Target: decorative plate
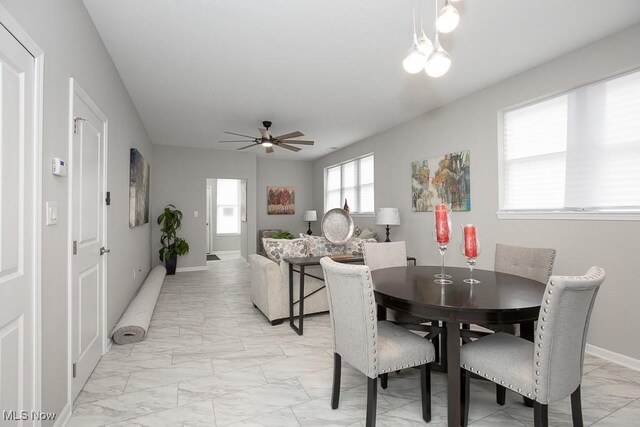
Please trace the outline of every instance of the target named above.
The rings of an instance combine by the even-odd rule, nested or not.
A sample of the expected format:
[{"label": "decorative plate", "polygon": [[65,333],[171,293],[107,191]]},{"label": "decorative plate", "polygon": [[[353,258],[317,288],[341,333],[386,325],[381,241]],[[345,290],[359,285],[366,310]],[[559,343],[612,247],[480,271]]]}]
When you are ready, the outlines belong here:
[{"label": "decorative plate", "polygon": [[321,224],[322,231],[326,239],[335,244],[344,244],[351,238],[354,232],[354,223],[348,212],[341,208],[333,208],[324,214]]}]

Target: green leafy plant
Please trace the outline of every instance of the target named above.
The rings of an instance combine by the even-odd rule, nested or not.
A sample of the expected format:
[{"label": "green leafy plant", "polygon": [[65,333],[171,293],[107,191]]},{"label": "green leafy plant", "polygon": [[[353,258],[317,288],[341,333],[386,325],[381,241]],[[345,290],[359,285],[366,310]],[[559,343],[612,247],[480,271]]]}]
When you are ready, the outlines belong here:
[{"label": "green leafy plant", "polygon": [[288,231],[284,230],[280,231],[278,231],[273,233],[272,236],[272,238],[279,239],[294,239],[294,235]]},{"label": "green leafy plant", "polygon": [[161,241],[162,247],[159,251],[159,259],[164,262],[175,254],[178,255],[186,255],[189,251],[189,244],[182,238],[177,237],[177,231],[181,228],[181,224],[183,213],[173,205],[170,204],[165,207],[163,212],[157,217],[157,222],[161,227]]}]

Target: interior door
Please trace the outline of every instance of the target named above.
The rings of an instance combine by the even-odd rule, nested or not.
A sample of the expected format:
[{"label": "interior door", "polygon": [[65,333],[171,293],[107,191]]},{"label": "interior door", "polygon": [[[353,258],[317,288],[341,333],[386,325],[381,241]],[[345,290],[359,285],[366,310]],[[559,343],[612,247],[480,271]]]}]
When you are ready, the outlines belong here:
[{"label": "interior door", "polygon": [[30,411],[39,409],[34,407],[35,351],[35,266],[36,210],[40,203],[35,200],[36,189],[35,172],[36,151],[35,116],[35,60],[29,53],[5,28],[0,26],[0,240],[0,408],[9,412],[9,419],[3,417],[3,425],[27,425],[21,422],[11,418],[12,411]]},{"label": "interior door", "polygon": [[72,319],[71,323],[73,376],[72,381],[72,399],[77,396],[102,355],[104,332],[102,324],[103,308],[103,288],[104,272],[106,267],[104,243],[104,189],[103,174],[105,165],[104,134],[104,123],[92,109],[84,96],[80,96],[74,90],[73,105],[73,119],[74,133],[72,143],[71,177],[72,181],[72,203],[71,228],[73,242],[71,290],[72,306]]},{"label": "interior door", "polygon": [[211,254],[213,245],[212,244],[212,202],[213,204],[212,197],[212,187],[207,184],[206,191],[206,222],[207,244],[207,254]]}]

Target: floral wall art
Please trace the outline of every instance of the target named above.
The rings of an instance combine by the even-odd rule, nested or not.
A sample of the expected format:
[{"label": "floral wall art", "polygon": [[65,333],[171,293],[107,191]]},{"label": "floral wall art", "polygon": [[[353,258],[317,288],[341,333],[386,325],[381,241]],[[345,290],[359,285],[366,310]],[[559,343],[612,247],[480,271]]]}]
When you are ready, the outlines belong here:
[{"label": "floral wall art", "polygon": [[412,162],[411,166],[412,204],[412,211],[417,212],[432,211],[435,205],[441,203],[450,204],[453,211],[469,211],[471,206],[470,199],[470,169],[469,150],[451,153],[430,159]]},{"label": "floral wall art", "polygon": [[269,186],[267,189],[267,210],[269,215],[290,215],[295,214],[295,191],[294,187],[282,186]]},{"label": "floral wall art", "polygon": [[131,147],[130,152],[130,202],[130,208],[129,227],[136,227],[149,222],[149,196],[150,174],[150,169],[149,165],[137,149]]}]

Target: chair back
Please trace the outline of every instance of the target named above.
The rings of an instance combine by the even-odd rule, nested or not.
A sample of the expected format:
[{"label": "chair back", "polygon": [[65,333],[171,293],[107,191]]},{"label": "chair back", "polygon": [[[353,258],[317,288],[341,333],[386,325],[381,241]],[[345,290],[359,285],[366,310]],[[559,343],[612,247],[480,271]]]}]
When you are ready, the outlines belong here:
[{"label": "chair back", "polygon": [[398,242],[374,243],[365,243],[363,249],[364,263],[373,271],[384,268],[407,266],[407,258],[406,245],[404,241]]},{"label": "chair back", "polygon": [[605,278],[605,270],[599,267],[591,267],[584,276],[552,276],[547,285],[540,310],[534,344],[534,387],[535,399],[539,402],[545,404],[563,399],[573,393],[581,382],[584,355],[588,326],[596,295]]},{"label": "chair back", "polygon": [[333,342],[334,352],[338,353],[349,364],[371,378],[376,378],[378,373],[377,344],[378,333],[377,328],[377,314],[372,282],[369,267],[362,265],[354,265],[335,262],[328,257],[324,257],[320,261],[323,269],[329,304],[330,318],[333,334]]},{"label": "chair back", "polygon": [[524,277],[547,284],[552,272],[556,253],[555,249],[545,248],[534,248],[506,245],[497,243],[495,251],[495,258],[494,271]]}]

